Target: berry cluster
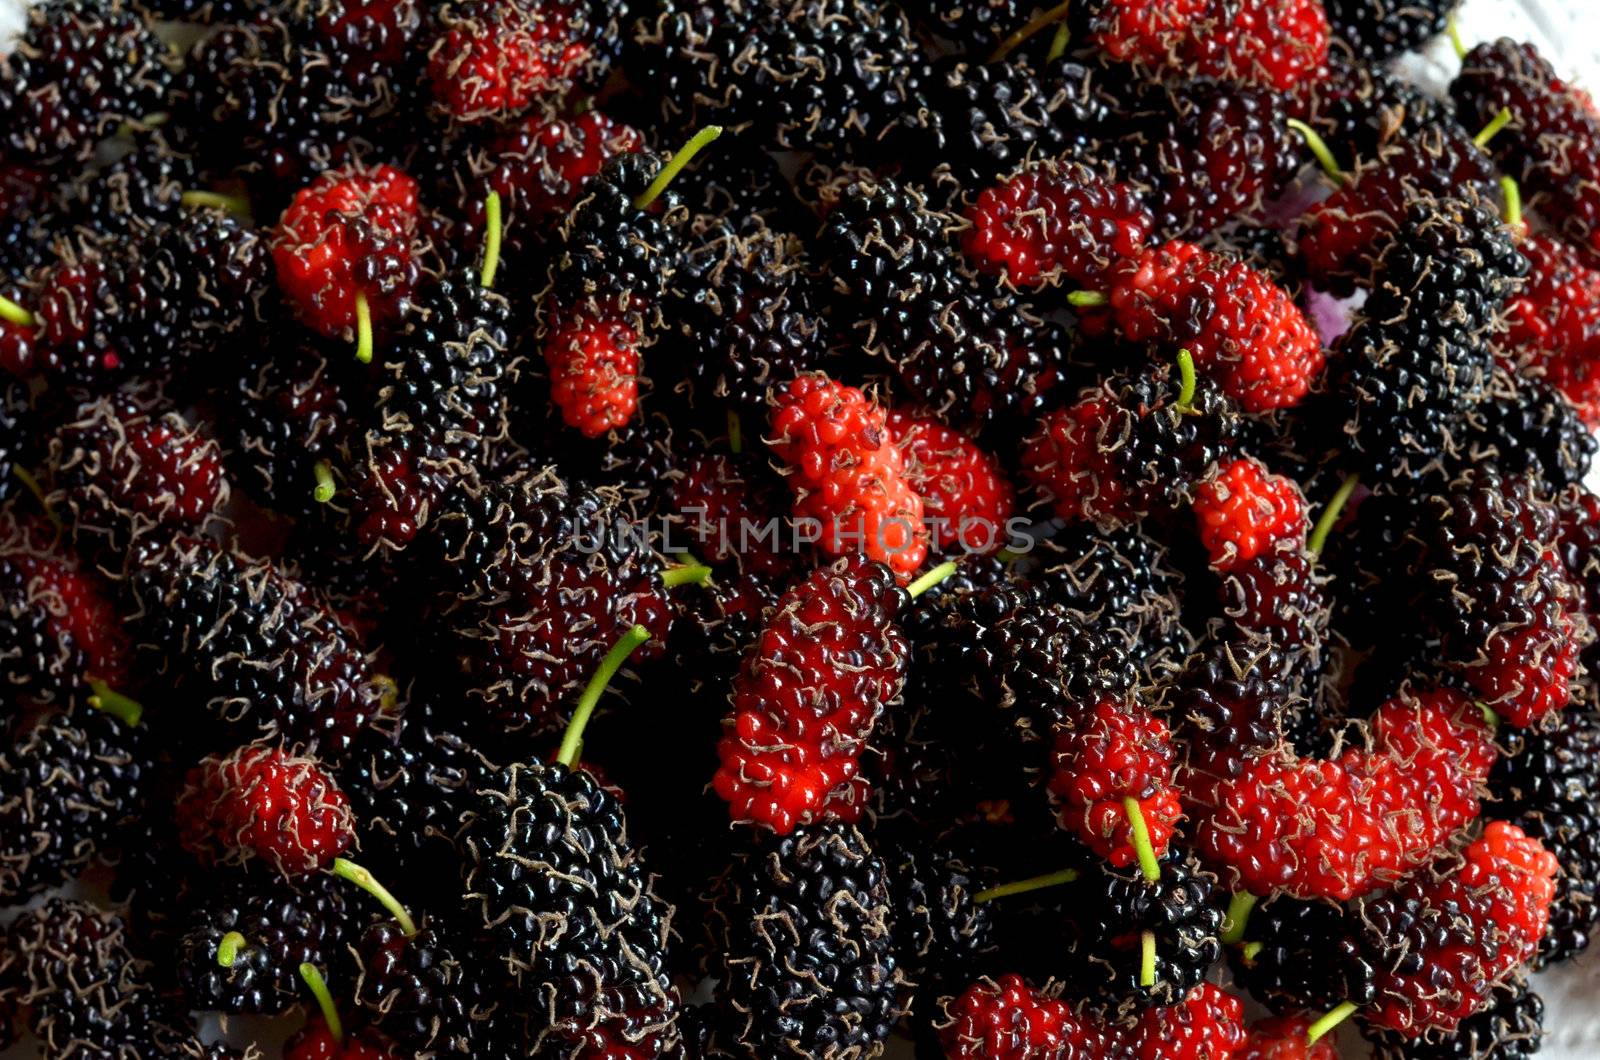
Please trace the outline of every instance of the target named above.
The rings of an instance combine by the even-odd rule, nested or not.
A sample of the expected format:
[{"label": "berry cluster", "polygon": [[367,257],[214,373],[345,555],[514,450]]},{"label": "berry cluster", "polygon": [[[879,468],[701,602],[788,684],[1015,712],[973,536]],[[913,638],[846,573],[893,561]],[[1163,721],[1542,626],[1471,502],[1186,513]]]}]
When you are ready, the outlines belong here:
[{"label": "berry cluster", "polygon": [[1450,25],[1446,0],[38,0],[0,64],[0,874],[0,1041],[53,1059],[872,1060],[1331,1060],[1336,1055],[1517,1060],[1536,1051],[1545,1014],[1527,974],[1584,953],[1600,921],[1600,498],[1588,483],[1600,396],[1600,111],[1529,44],[1465,42],[1447,97],[1407,82],[1402,58]]}]

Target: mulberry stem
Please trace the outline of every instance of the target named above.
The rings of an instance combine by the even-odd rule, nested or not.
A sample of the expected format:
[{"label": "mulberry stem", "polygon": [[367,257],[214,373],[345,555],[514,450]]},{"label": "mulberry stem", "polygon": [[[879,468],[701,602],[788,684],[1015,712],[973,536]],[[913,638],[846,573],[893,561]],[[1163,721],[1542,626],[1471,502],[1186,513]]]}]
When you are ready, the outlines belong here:
[{"label": "mulberry stem", "polygon": [[1180,349],[1177,356],[1177,362],[1180,373],[1181,387],[1176,406],[1177,411],[1183,414],[1190,414],[1194,412],[1193,401],[1197,384],[1197,376],[1192,356],[1188,349]]},{"label": "mulberry stem", "polygon": [[704,147],[718,138],[723,131],[723,126],[711,125],[699,131],[677,152],[666,163],[639,197],[634,200],[635,208],[643,210],[649,207],[660,195],[677,175]]},{"label": "mulberry stem", "polygon": [[1307,1032],[1307,1044],[1313,1044],[1357,1011],[1358,1007],[1355,1003],[1345,1000],[1311,1024]]},{"label": "mulberry stem", "polygon": [[485,198],[485,242],[483,263],[480,275],[481,286],[486,289],[492,289],[500,258],[502,237],[502,202],[498,192],[491,190]]},{"label": "mulberry stem", "polygon": [[322,975],[314,965],[308,962],[300,963],[298,971],[316,1001],[330,1033],[338,1044],[344,1044],[344,1029],[331,994]]},{"label": "mulberry stem", "polygon": [[241,951],[245,948],[247,940],[244,935],[236,931],[230,931],[224,935],[219,943],[215,952],[215,958],[218,965],[224,968],[231,968]]},{"label": "mulberry stem", "polygon": [[1077,307],[1099,307],[1108,304],[1109,299],[1104,293],[1091,291],[1072,291],[1065,297],[1068,304]]},{"label": "mulberry stem", "polygon": [[1523,209],[1519,186],[1511,176],[1502,176],[1499,183],[1502,191],[1505,207],[1505,222],[1520,236],[1523,219]]},{"label": "mulberry stem", "polygon": [[1256,896],[1248,892],[1242,891],[1232,895],[1223,923],[1223,931],[1219,940],[1226,944],[1234,944],[1242,941],[1251,911],[1258,900]]},{"label": "mulberry stem", "polygon": [[1253,962],[1256,957],[1264,947],[1264,944],[1258,941],[1254,941],[1246,944],[1243,949],[1243,956],[1246,962]]},{"label": "mulberry stem", "polygon": [[1071,5],[1071,0],[1067,0],[1041,13],[1006,37],[987,58],[987,62],[994,63],[1001,61],[1028,39],[1048,26],[1067,18]]},{"label": "mulberry stem", "polygon": [[92,676],[85,679],[93,694],[86,700],[91,707],[116,717],[124,724],[130,727],[137,727],[141,721],[143,710],[142,704],[131,698],[116,691],[103,681]]},{"label": "mulberry stem", "polygon": [[373,357],[373,339],[370,309],[365,293],[358,290],[355,295],[355,312],[357,332],[357,347],[356,356],[359,363],[370,364]]},{"label": "mulberry stem", "polygon": [[1359,475],[1353,474],[1347,475],[1325,509],[1319,517],[1307,542],[1307,548],[1313,557],[1319,557],[1333,528],[1359,482]]},{"label": "mulberry stem", "polygon": [[727,434],[730,451],[735,455],[740,455],[743,449],[742,428],[742,423],[739,413],[730,409],[727,413]]},{"label": "mulberry stem", "polygon": [[8,298],[0,296],[0,320],[23,327],[33,327],[37,325],[37,319],[31,311]]},{"label": "mulberry stem", "polygon": [[204,190],[191,190],[180,193],[180,205],[190,208],[219,208],[231,215],[239,217],[250,217],[253,207],[247,197]]},{"label": "mulberry stem", "polygon": [[1133,844],[1140,868],[1147,881],[1154,883],[1160,880],[1160,865],[1154,850],[1147,824],[1138,800],[1126,795],[1122,801],[1129,820]]},{"label": "mulberry stem", "polygon": [[1464,59],[1469,51],[1463,39],[1454,12],[1447,18],[1446,26],[1447,33],[1453,49],[1458,59]]},{"label": "mulberry stem", "polygon": [[13,463],[11,469],[13,474],[39,503],[48,520],[56,531],[61,532],[65,527],[34,474],[19,464]]},{"label": "mulberry stem", "polygon": [[613,677],[632,653],[651,637],[643,625],[635,625],[623,635],[609,651],[583,691],[563,738],[556,760],[560,764],[569,768],[573,767],[579,756],[583,734],[597,703]]},{"label": "mulberry stem", "polygon": [[320,503],[329,503],[336,494],[336,485],[333,477],[330,463],[326,461],[319,461],[313,468],[316,484],[314,491],[314,499]]},{"label": "mulberry stem", "polygon": [[973,901],[979,905],[1001,898],[1074,882],[1080,877],[1079,871],[1074,869],[1064,869],[1056,872],[1012,882],[984,890],[974,895]]},{"label": "mulberry stem", "polygon": [[1480,148],[1485,148],[1491,139],[1512,121],[1512,113],[1509,107],[1503,107],[1477,135],[1473,137],[1473,143]]},{"label": "mulberry stem", "polygon": [[1066,22],[1062,22],[1058,27],[1046,56],[1046,62],[1053,62],[1058,59],[1065,53],[1071,38],[1071,32],[1070,27]]},{"label": "mulberry stem", "polygon": [[377,899],[382,906],[392,915],[408,939],[414,937],[417,932],[416,924],[406,909],[393,894],[378,881],[368,869],[339,856],[332,863],[331,870],[335,876],[350,881]]},{"label": "mulberry stem", "polygon": [[1147,988],[1155,986],[1156,975],[1156,939],[1153,932],[1147,930],[1141,934],[1141,954],[1139,976],[1139,986]]},{"label": "mulberry stem", "polygon": [[668,567],[662,574],[663,585],[668,588],[689,584],[701,585],[712,575],[712,568],[706,565],[695,563],[686,563]]},{"label": "mulberry stem", "polygon": [[1287,119],[1286,126],[1299,133],[1308,148],[1326,174],[1337,183],[1342,184],[1346,182],[1346,178],[1330,148],[1315,130],[1304,122],[1297,119]]},{"label": "mulberry stem", "polygon": [[913,599],[917,598],[929,590],[947,579],[954,574],[958,567],[958,563],[952,560],[940,564],[910,583],[907,587],[907,593]]}]

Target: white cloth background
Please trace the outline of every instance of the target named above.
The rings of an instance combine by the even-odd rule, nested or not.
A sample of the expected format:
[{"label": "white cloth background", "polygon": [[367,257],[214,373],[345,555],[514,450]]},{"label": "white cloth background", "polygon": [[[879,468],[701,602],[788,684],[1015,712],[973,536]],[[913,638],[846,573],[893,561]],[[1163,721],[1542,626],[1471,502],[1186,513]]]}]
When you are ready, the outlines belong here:
[{"label": "white cloth background", "polygon": [[[1458,21],[1468,43],[1503,35],[1535,42],[1562,74],[1592,89],[1600,89],[1600,0],[1465,0]],[[1595,1060],[1600,1057],[1600,952],[1593,951],[1567,965],[1536,977],[1537,987],[1546,999],[1548,1035],[1541,1056],[1554,1060]],[[1408,59],[1405,71],[1422,83],[1442,89],[1458,66],[1448,43],[1441,38],[1425,55]],[[0,0],[0,50],[7,46],[22,23],[22,12],[29,0]],[[1349,1033],[1341,1038],[1341,1054],[1348,1059],[1366,1055],[1358,1036]],[[35,1060],[39,1053],[26,1043],[0,1053],[0,1060]],[[910,1049],[891,1049],[891,1056],[910,1057]],[[1591,487],[1600,490],[1600,470],[1591,476]]]}]

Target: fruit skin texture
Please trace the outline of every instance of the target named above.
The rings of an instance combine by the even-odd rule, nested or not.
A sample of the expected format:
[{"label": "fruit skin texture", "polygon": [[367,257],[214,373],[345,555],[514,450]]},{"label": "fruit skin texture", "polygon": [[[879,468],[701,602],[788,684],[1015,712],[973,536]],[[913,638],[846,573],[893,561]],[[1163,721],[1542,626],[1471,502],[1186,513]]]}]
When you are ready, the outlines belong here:
[{"label": "fruit skin texture", "polygon": [[727,1011],[736,1041],[753,1055],[793,1058],[834,1057],[851,1060],[877,1055],[901,1013],[896,999],[903,982],[891,945],[892,906],[884,864],[853,825],[831,823],[805,827],[737,863],[723,883],[713,910],[723,937],[718,998]]},{"label": "fruit skin texture", "polygon": [[[24,704],[66,703],[87,677],[92,676],[125,693],[137,689],[131,642],[107,584],[25,524],[20,526],[0,517],[0,649],[8,713]],[[0,730],[6,726],[6,715],[0,715]]]},{"label": "fruit skin texture", "polygon": [[137,819],[150,779],[151,765],[141,732],[91,708],[77,707],[69,713],[52,713],[0,751],[0,902],[14,906],[78,873]]},{"label": "fruit skin texture", "polygon": [[1532,482],[1521,479],[1502,480],[1489,470],[1459,484],[1452,492],[1433,497],[1425,509],[1432,528],[1427,555],[1424,606],[1440,638],[1439,660],[1502,718],[1514,725],[1527,726],[1569,703],[1584,632],[1577,614],[1578,598],[1557,552],[1556,514]]},{"label": "fruit skin texture", "polygon": [[471,933],[464,927],[425,917],[409,939],[395,921],[386,919],[370,926],[356,945],[362,967],[355,1000],[370,1013],[381,1032],[411,1054],[443,1057],[489,1055],[497,1048],[521,1048],[495,1039],[504,1032],[504,999],[497,978],[473,957]]},{"label": "fruit skin texture", "polygon": [[1252,458],[1241,458],[1225,466],[1197,488],[1194,507],[1200,535],[1215,569],[1231,571],[1273,549],[1299,545],[1304,539],[1308,526],[1303,494],[1291,479],[1268,473],[1264,465]]},{"label": "fruit skin texture", "polygon": [[1463,1057],[1487,1057],[1491,1060],[1530,1060],[1539,1052],[1545,1032],[1544,1023],[1545,1005],[1540,995],[1529,989],[1526,979],[1515,977],[1496,987],[1489,1005],[1464,1019],[1448,1034],[1435,1033],[1416,1038],[1372,1027],[1363,1028],[1366,1037],[1374,1044],[1378,1060],[1459,1060]]},{"label": "fruit skin texture", "polygon": [[438,15],[439,33],[429,49],[427,73],[436,102],[456,121],[479,122],[515,115],[530,108],[540,97],[562,95],[593,51],[580,10],[600,5],[504,3],[461,0],[443,5]]},{"label": "fruit skin texture", "polygon": [[639,338],[633,328],[620,320],[590,317],[580,312],[568,314],[545,338],[544,355],[551,382],[551,399],[560,410],[564,421],[588,438],[596,438],[613,429],[623,427],[635,414],[638,402]]},{"label": "fruit skin texture", "polygon": [[1119,868],[1133,864],[1136,857],[1124,798],[1137,799],[1157,857],[1165,853],[1183,809],[1171,781],[1177,756],[1168,727],[1159,717],[1109,699],[1100,703],[1077,728],[1057,732],[1049,788],[1057,803],[1057,812],[1063,826],[1078,835],[1094,852]]},{"label": "fruit skin texture", "polygon": [[654,1043],[645,1060],[674,1047],[677,997],[665,967],[671,906],[654,897],[649,873],[629,840],[620,802],[587,771],[538,762],[531,765],[513,764],[489,780],[477,795],[474,815],[462,839],[469,861],[464,878],[464,903],[475,927],[489,936],[488,959],[502,976],[516,982],[518,1003],[529,1016],[531,1049],[560,1055],[593,1030],[624,1031]]},{"label": "fruit skin texture", "polygon": [[55,487],[51,502],[65,514],[77,545],[111,571],[120,570],[126,554],[138,541],[159,530],[199,530],[226,505],[231,492],[222,466],[220,449],[177,412],[164,411],[160,402],[142,395],[121,394],[83,405],[52,442],[47,467]]},{"label": "fruit skin texture", "polygon": [[1217,784],[1215,804],[1202,813],[1196,841],[1202,853],[1219,872],[1233,871],[1241,887],[1261,896],[1281,889],[1297,896],[1343,900],[1362,895],[1425,862],[1444,841],[1479,815],[1478,791],[1494,762],[1494,750],[1478,708],[1459,693],[1442,691],[1398,697],[1381,707],[1373,721],[1373,748],[1348,748],[1335,760],[1300,759],[1283,752],[1246,761],[1238,774]]},{"label": "fruit skin texture", "polygon": [[1339,1054],[1333,1041],[1325,1036],[1313,1044],[1307,1044],[1307,1036],[1312,1023],[1312,1017],[1291,1015],[1264,1019],[1250,1026],[1247,1040],[1239,1051],[1233,1054],[1234,1060],[1339,1060]]},{"label": "fruit skin texture", "polygon": [[23,36],[0,65],[0,115],[4,118],[6,156],[49,166],[73,158],[86,159],[98,139],[124,121],[140,121],[160,109],[173,74],[166,64],[167,48],[143,17],[119,0],[108,4],[83,0],[52,0],[31,7]]},{"label": "fruit skin texture", "polygon": [[385,685],[355,637],[317,594],[270,563],[224,549],[205,539],[178,538],[165,545],[139,549],[128,585],[139,612],[133,616],[141,650],[150,651],[152,665],[203,697],[206,708],[222,727],[242,739],[261,737],[313,747],[330,761],[347,750],[355,736],[380,711]]},{"label": "fruit skin texture", "polygon": [[190,771],[176,810],[184,847],[205,862],[241,863],[258,858],[286,878],[318,871],[350,846],[356,835],[347,800],[332,777],[313,759],[295,757],[282,750],[258,746],[245,746],[226,756],[210,756]]},{"label": "fruit skin texture", "polygon": [[1149,244],[1155,223],[1152,215],[1128,185],[1104,182],[1086,167],[1045,160],[981,192],[966,214],[971,226],[963,235],[962,247],[966,256],[983,273],[1003,276],[1012,284],[1026,289],[1061,283],[1085,289],[1100,289],[1113,264],[1135,256]]},{"label": "fruit skin texture", "polygon": [[1522,288],[1508,299],[1505,309],[1505,337],[1520,365],[1545,371],[1547,381],[1574,403],[1586,426],[1600,425],[1600,375],[1589,367],[1600,349],[1600,272],[1590,266],[1578,250],[1562,240],[1541,234],[1523,239],[1518,247],[1530,263],[1529,275]]},{"label": "fruit skin texture", "polygon": [[946,1017],[939,1034],[950,1060],[1101,1060],[1114,1055],[1112,1036],[1092,1020],[1077,1015],[1066,1001],[1040,993],[1018,974],[1006,974],[994,980],[984,979],[973,983],[958,997],[945,1001]]},{"label": "fruit skin texture", "polygon": [[1130,107],[1121,141],[1107,147],[1117,161],[1118,176],[1141,191],[1154,214],[1156,233],[1171,238],[1199,239],[1230,221],[1262,217],[1266,204],[1284,191],[1300,165],[1303,149],[1297,135],[1287,127],[1284,106],[1275,92],[1248,85],[1199,79],[1172,85],[1157,85],[1142,90]]},{"label": "fruit skin texture", "polygon": [[1150,1009],[1142,1014],[1132,1034],[1137,1060],[1228,1060],[1244,1045],[1247,1037],[1243,1021],[1243,1004],[1239,998],[1210,983],[1203,983],[1183,1001],[1171,1007]]},{"label": "fruit skin texture", "polygon": [[369,170],[356,165],[329,171],[296,192],[273,233],[272,252],[279,288],[307,325],[326,336],[354,336],[357,294],[366,296],[374,323],[396,317],[418,278],[413,246],[418,220],[418,185],[408,174],[382,164]]},{"label": "fruit skin texture", "polygon": [[1015,503],[1012,489],[997,461],[966,437],[930,417],[916,416],[897,408],[889,413],[886,426],[902,454],[905,479],[922,499],[925,513],[931,524],[930,546],[947,553],[986,554],[1002,548],[1008,539],[1008,527]]},{"label": "fruit skin texture", "polygon": [[906,637],[894,622],[904,598],[887,567],[855,554],[813,571],[780,599],[772,618],[750,650],[734,683],[731,714],[718,750],[721,761],[713,783],[735,821],[754,821],[784,836],[800,825],[835,817],[853,821],[861,813],[860,757],[882,713],[901,691],[910,654]]},{"label": "fruit skin texture", "polygon": [[1227,393],[1247,412],[1263,412],[1298,404],[1324,366],[1321,339],[1289,295],[1256,269],[1185,242],[1173,241],[1147,249],[1137,258],[1120,266],[1109,294],[1110,315],[1123,337],[1135,342],[1156,342],[1168,347],[1189,349],[1201,374],[1215,374]]},{"label": "fruit skin texture", "polygon": [[903,457],[887,425],[887,414],[857,388],[841,385],[820,374],[801,375],[776,395],[771,412],[769,447],[788,468],[788,481],[796,496],[793,516],[818,532],[820,549],[835,556],[858,551],[891,567],[905,581],[921,567],[928,551],[922,499],[906,480]]},{"label": "fruit skin texture", "polygon": [[1414,1038],[1433,1028],[1448,1033],[1464,1019],[1490,1002],[1492,989],[1533,957],[1546,927],[1560,869],[1555,856],[1512,824],[1496,821],[1488,824],[1482,836],[1464,850],[1460,866],[1436,880],[1423,879],[1414,885],[1421,902],[1464,925],[1465,933],[1417,953],[1421,966],[1405,961],[1379,970],[1377,1002],[1363,1011],[1367,1022]]},{"label": "fruit skin texture", "polygon": [[123,1058],[176,1055],[181,1015],[169,1009],[147,977],[148,967],[134,956],[125,920],[81,901],[56,897],[22,915],[11,927],[7,960],[0,963],[18,1002],[27,1009],[27,1027],[42,1044],[41,1055],[52,1057],[100,1056]]}]

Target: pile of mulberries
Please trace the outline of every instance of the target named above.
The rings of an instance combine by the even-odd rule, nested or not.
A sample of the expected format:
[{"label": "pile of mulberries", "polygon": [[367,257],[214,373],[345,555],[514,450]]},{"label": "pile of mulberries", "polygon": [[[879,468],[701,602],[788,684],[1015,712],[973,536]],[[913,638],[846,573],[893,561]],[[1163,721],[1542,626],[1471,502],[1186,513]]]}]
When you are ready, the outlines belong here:
[{"label": "pile of mulberries", "polygon": [[1600,920],[1600,496],[1590,484],[1600,422],[1600,113],[1577,82],[1529,43],[1465,40],[1447,92],[1412,83],[1413,53],[1448,54],[1446,0],[359,0],[38,0],[0,63],[0,1045],[55,1058],[729,1060],[1217,1060],[1532,1056],[1548,1019],[1534,977],[1584,954]]}]

